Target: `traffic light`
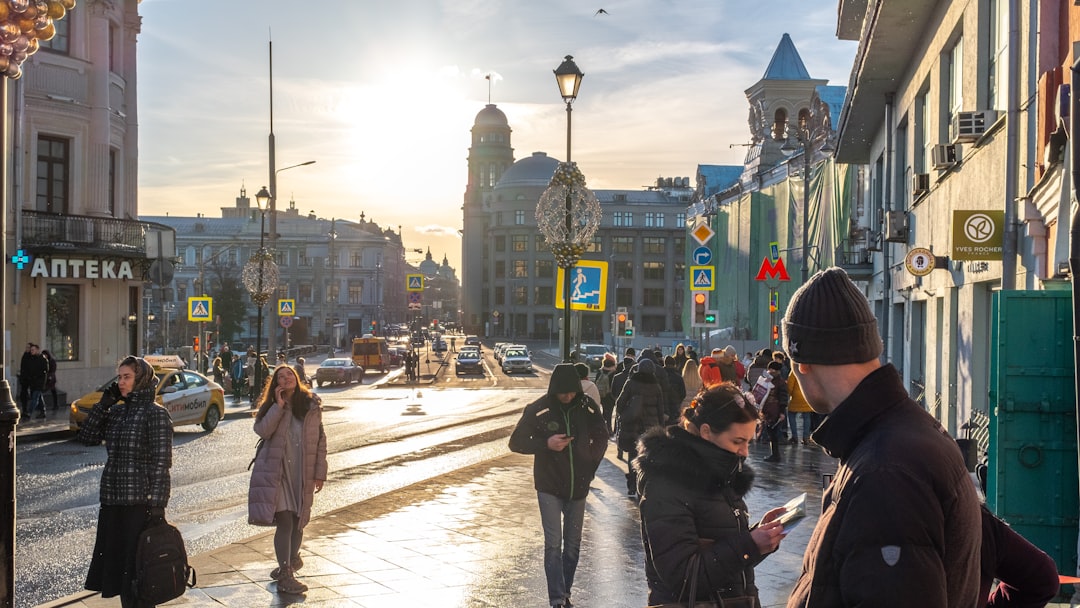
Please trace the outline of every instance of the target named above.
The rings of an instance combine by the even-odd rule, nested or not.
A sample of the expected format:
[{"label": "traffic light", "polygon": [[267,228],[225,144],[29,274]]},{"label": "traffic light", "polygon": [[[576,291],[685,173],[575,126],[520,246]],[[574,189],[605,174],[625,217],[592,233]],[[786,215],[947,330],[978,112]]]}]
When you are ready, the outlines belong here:
[{"label": "traffic light", "polygon": [[706,311],[704,319],[706,325],[713,326],[717,325],[717,316],[716,311]]},{"label": "traffic light", "polygon": [[707,297],[704,292],[694,292],[693,297],[694,312],[693,321],[693,325],[702,325],[706,324],[706,305]]},{"label": "traffic light", "polygon": [[778,346],[780,342],[779,339],[779,325],[772,325],[772,342],[774,346]]},{"label": "traffic light", "polygon": [[197,335],[193,339],[193,348],[194,352],[198,353],[200,350],[200,339]]},{"label": "traffic light", "polygon": [[618,312],[616,318],[617,323],[615,331],[616,335],[624,335],[626,327],[626,322],[628,318],[627,314],[624,312]]},{"label": "traffic light", "polygon": [[374,319],[370,321],[370,332],[374,334],[376,330],[376,322]]},{"label": "traffic light", "polygon": [[437,319],[433,319],[432,322],[432,329],[437,331],[439,328],[439,323]]},{"label": "traffic light", "polygon": [[623,332],[623,335],[629,337],[633,337],[634,334],[633,321],[628,318],[626,321]]},{"label": "traffic light", "polygon": [[777,291],[770,291],[770,299],[769,308],[770,312],[778,312],[778,299],[779,299]]}]

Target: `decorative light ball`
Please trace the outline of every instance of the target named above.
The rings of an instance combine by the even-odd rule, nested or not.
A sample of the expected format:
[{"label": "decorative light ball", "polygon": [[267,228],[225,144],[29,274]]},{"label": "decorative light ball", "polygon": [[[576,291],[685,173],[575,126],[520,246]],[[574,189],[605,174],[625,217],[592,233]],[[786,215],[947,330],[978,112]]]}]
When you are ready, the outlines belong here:
[{"label": "decorative light ball", "polygon": [[561,163],[553,176],[551,183],[541,196],[536,209],[536,219],[538,228],[550,244],[557,257],[562,256],[565,260],[575,255],[580,256],[598,229],[602,218],[602,211],[594,193],[586,187],[584,177],[574,164]]},{"label": "decorative light ball", "polygon": [[67,10],[61,2],[54,0],[49,3],[47,13],[50,18],[55,20],[62,19],[65,15]]},{"label": "decorative light ball", "polygon": [[55,35],[55,25],[50,22],[45,27],[40,29],[36,31],[36,38],[39,40],[43,40],[47,41],[52,39]]},{"label": "decorative light ball", "polygon": [[23,13],[29,8],[30,4],[30,0],[7,0],[10,6],[12,11],[16,13]]},{"label": "decorative light ball", "polygon": [[10,43],[15,52],[25,52],[29,49],[30,45],[29,38],[24,35],[19,35],[15,40]]},{"label": "decorative light ball", "polygon": [[265,249],[260,249],[252,254],[242,270],[242,283],[249,292],[253,302],[260,306],[264,305],[278,288],[279,276],[279,269],[270,252]]},{"label": "decorative light ball", "polygon": [[0,22],[7,21],[11,13],[10,5],[6,2],[0,2]]},{"label": "decorative light ball", "polygon": [[76,4],[76,0],[60,0],[61,5],[68,11],[72,10]]}]

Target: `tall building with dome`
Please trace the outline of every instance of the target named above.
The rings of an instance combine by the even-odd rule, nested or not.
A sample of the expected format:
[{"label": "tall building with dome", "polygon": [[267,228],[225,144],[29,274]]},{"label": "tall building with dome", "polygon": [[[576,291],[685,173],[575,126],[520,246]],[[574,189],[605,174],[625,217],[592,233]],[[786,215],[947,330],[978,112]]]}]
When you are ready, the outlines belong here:
[{"label": "tall building with dome", "polygon": [[[535,222],[536,207],[560,161],[539,151],[514,162],[509,126],[503,113],[490,103],[476,115],[468,161],[469,177],[463,209],[461,306],[463,328],[467,333],[513,339],[556,339],[561,327],[562,311],[555,308],[557,269],[554,258]],[[686,287],[685,217],[694,192],[688,177],[656,178],[656,185],[642,190],[594,190],[603,211],[602,223],[582,259],[609,262],[606,310],[573,315],[574,341],[621,344],[627,341],[611,336],[612,317],[616,308],[628,308],[640,343],[661,344],[684,337],[683,316]]]}]

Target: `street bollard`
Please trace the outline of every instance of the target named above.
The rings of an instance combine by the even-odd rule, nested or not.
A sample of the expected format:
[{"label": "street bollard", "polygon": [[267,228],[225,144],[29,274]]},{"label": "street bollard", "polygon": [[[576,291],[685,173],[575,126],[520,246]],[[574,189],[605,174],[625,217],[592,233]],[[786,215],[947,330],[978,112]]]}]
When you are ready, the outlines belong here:
[{"label": "street bollard", "polygon": [[16,439],[15,430],[20,418],[20,413],[12,398],[9,384],[4,373],[4,367],[0,364],[0,434],[8,438],[0,466],[0,470],[7,472],[0,493],[0,547],[4,562],[0,574],[0,606],[11,608],[14,604],[14,590],[15,520],[16,516],[15,473],[16,466],[15,457]]}]

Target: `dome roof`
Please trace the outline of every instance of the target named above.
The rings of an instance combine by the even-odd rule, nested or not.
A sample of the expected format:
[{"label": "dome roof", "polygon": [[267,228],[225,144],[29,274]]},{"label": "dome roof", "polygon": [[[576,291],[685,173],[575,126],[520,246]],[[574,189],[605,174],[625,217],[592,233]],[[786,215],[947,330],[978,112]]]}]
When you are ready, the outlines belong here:
[{"label": "dome roof", "polygon": [[505,114],[493,104],[487,104],[477,115],[474,122],[474,126],[485,126],[508,127],[508,122]]},{"label": "dome roof", "polygon": [[501,177],[496,186],[496,190],[509,187],[538,186],[544,187],[548,186],[556,169],[559,164],[558,160],[547,156],[546,152],[534,152],[531,156],[515,162]]}]

